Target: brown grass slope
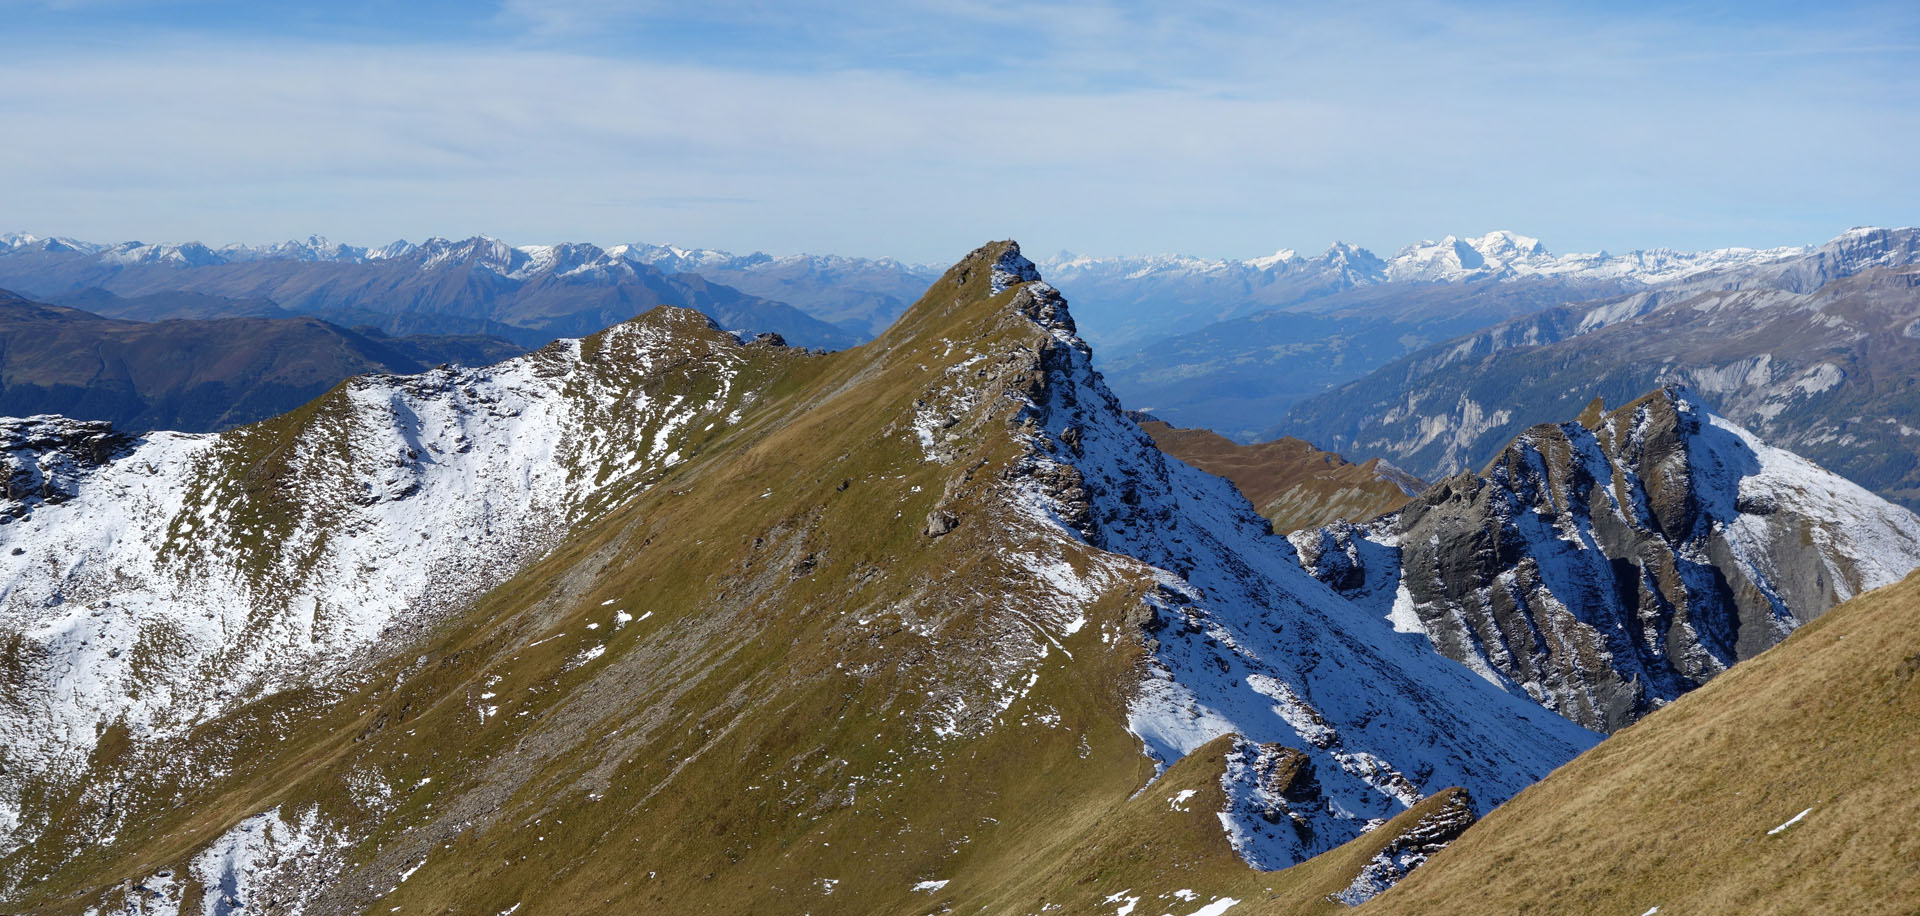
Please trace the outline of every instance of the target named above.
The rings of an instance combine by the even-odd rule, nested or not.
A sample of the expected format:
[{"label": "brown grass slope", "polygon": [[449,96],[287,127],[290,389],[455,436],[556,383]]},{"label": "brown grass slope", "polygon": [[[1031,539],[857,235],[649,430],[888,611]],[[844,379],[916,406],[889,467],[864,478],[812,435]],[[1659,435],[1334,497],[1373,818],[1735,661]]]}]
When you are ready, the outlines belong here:
[{"label": "brown grass slope", "polygon": [[[149,876],[181,865],[240,820],[277,807],[286,820],[313,813],[350,836],[327,853],[282,862],[245,912],[354,913],[754,913],[1115,912],[1114,894],[1141,897],[1140,914],[1187,913],[1218,897],[1266,901],[1270,912],[1320,912],[1377,848],[1428,813],[1426,804],[1340,850],[1285,873],[1256,873],[1232,854],[1219,823],[1223,741],[1180,762],[1144,793],[1154,769],[1125,725],[1125,695],[1140,678],[1139,594],[1155,582],[1144,566],[1121,570],[1075,632],[1053,627],[1023,555],[1046,550],[1074,565],[1117,562],[1074,539],[1008,513],[1006,486],[1022,448],[1014,386],[1031,383],[1051,336],[988,290],[988,271],[1004,242],[963,260],[884,338],[829,357],[742,346],[758,394],[751,408],[647,492],[583,527],[557,551],[487,594],[475,607],[337,689],[287,692],[252,704],[165,748],[104,742],[89,783],[59,798],[61,831],[1,865],[32,876],[5,908],[62,915],[138,902]],[[983,392],[941,435],[947,461],[928,461],[911,425],[919,408],[958,386]],[[88,842],[88,825],[118,817],[111,843]],[[955,521],[941,537],[926,534],[936,509]],[[181,913],[201,913],[201,888],[190,886]],[[1169,801],[1184,787],[1197,793],[1183,809]]]},{"label": "brown grass slope", "polygon": [[1207,429],[1177,427],[1152,419],[1141,424],[1162,450],[1197,468],[1232,481],[1279,533],[1322,526],[1339,520],[1362,521],[1403,506],[1410,498],[1394,478],[1417,489],[1425,486],[1419,480],[1389,467],[1383,469],[1378,458],[1355,465],[1334,452],[1320,451],[1304,440],[1288,437],[1244,446]]},{"label": "brown grass slope", "polygon": [[[1660,914],[1912,914],[1920,911],[1920,634],[1920,575],[1835,607],[1784,642],[1621,732],[1496,810],[1407,880],[1360,910],[1364,914],[1641,914],[1658,905]],[[1805,809],[1805,818],[1772,834]]]}]

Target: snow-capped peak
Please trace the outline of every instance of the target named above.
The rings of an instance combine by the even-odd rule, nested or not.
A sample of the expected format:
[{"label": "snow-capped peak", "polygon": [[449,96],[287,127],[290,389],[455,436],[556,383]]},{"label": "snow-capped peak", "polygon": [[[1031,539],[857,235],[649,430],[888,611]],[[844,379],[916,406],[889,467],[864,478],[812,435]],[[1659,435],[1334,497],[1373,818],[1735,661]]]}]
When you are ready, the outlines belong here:
[{"label": "snow-capped peak", "polygon": [[366,256],[368,260],[388,260],[403,257],[417,250],[418,246],[403,239],[399,239],[379,248],[368,251]]},{"label": "snow-capped peak", "polygon": [[1538,239],[1504,230],[1497,230],[1481,236],[1464,238],[1448,235],[1438,241],[1423,241],[1407,246],[1388,260],[1386,270],[1389,279],[1407,281],[1432,281],[1451,282],[1470,279],[1494,278],[1522,273],[1554,273],[1559,265],[1554,257]]},{"label": "snow-capped peak", "polygon": [[1280,264],[1293,261],[1299,259],[1296,251],[1290,248],[1281,248],[1271,255],[1247,260],[1246,264],[1260,270],[1268,270]]}]

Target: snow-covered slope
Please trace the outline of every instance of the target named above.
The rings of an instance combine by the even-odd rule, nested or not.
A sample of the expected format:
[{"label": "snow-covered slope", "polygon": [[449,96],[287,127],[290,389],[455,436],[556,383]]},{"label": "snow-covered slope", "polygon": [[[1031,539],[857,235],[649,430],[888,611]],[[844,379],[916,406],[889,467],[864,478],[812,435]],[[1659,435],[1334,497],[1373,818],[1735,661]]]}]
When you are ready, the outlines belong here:
[{"label": "snow-covered slope", "polygon": [[1396,629],[1426,636],[1439,650],[1497,683],[1593,728],[1617,729],[1763,650],[1838,602],[1896,581],[1920,565],[1920,518],[1803,459],[1764,444],[1678,389],[1663,389],[1608,414],[1593,406],[1580,422],[1534,427],[1511,444],[1481,477],[1466,473],[1441,482],[1395,514],[1359,526],[1344,524],[1292,535],[1307,568]]},{"label": "snow-covered slope", "polygon": [[753,398],[751,379],[738,378],[739,346],[695,312],[662,309],[589,340],[569,340],[490,368],[355,378],[293,415],[217,436],[157,433],[136,441],[95,425],[50,417],[8,422],[4,444],[10,502],[0,540],[0,628],[15,635],[0,720],[8,760],[0,786],[0,850],[29,841],[36,824],[20,820],[23,787],[59,783],[83,767],[107,726],[123,726],[138,740],[177,735],[250,699],[345,672],[360,654],[428,625],[550,548],[574,524],[636,494]]},{"label": "snow-covered slope", "polygon": [[[1383,616],[1362,613],[1299,569],[1287,544],[1228,482],[1166,457],[1124,412],[1091,366],[1091,351],[1077,338],[1063,298],[1050,286],[1031,278],[1011,305],[1047,327],[1055,340],[1040,356],[1048,379],[1031,391],[1035,428],[1025,490],[1032,514],[1067,527],[1096,547],[1153,566],[1160,585],[1145,598],[1153,661],[1130,709],[1131,725],[1150,755],[1167,765],[1220,735],[1237,734],[1246,741],[1228,778],[1233,807],[1221,816],[1237,850],[1259,868],[1280,868],[1328,850],[1443,787],[1463,786],[1485,805],[1496,805],[1595,741],[1594,736],[1492,686],[1394,629]],[[1009,277],[1038,277],[1014,247],[1002,258]],[[1284,760],[1290,779],[1275,778]]]},{"label": "snow-covered slope", "polygon": [[25,233],[15,232],[0,234],[0,253],[7,253],[19,251],[91,254],[99,252],[104,246],[63,237],[44,238]]}]

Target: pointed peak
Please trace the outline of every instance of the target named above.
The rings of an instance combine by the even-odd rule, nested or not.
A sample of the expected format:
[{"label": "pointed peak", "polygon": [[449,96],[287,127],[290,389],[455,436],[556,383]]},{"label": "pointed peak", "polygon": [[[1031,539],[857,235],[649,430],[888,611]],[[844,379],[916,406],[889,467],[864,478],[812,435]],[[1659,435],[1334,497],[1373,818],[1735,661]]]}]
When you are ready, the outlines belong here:
[{"label": "pointed peak", "polygon": [[672,336],[692,334],[701,335],[718,335],[737,342],[747,342],[754,339],[754,333],[729,331],[718,324],[709,316],[699,310],[673,305],[657,305],[595,336],[601,336],[620,329],[629,332],[639,330]]},{"label": "pointed peak", "polygon": [[998,294],[1020,283],[1041,281],[1042,277],[1036,265],[1024,256],[1017,241],[1010,241],[1004,244],[992,265],[990,289],[993,294]]},{"label": "pointed peak", "polygon": [[1596,429],[1604,420],[1606,413],[1606,409],[1603,399],[1596,396],[1583,410],[1577,417],[1577,422],[1589,429]]},{"label": "pointed peak", "polygon": [[1668,383],[1611,412],[1612,415],[1628,415],[1642,407],[1653,406],[1664,407],[1679,411],[1699,410],[1708,413],[1714,412],[1700,401],[1686,385],[1678,383]]},{"label": "pointed peak", "polygon": [[1243,263],[1259,270],[1269,270],[1277,266],[1289,263],[1298,259],[1298,253],[1292,248],[1281,248],[1271,255],[1249,259]]},{"label": "pointed peak", "polygon": [[1004,327],[1009,312],[1044,328],[1054,339],[1082,348],[1064,298],[1055,288],[1043,280],[1037,267],[1023,255],[1017,242],[1002,240],[980,246],[952,265],[906,313],[879,339],[883,348],[916,339],[945,340],[955,334],[969,336]]}]

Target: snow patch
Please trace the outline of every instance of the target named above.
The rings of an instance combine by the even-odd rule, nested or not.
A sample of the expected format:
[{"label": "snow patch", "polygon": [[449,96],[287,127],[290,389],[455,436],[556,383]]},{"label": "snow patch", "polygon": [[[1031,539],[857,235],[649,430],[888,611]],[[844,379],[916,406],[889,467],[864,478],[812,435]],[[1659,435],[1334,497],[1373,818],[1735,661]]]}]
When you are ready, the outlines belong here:
[{"label": "snow patch", "polygon": [[1780,834],[1792,827],[1806,817],[1813,809],[1809,807],[1794,816],[1785,822],[1768,831],[1767,835],[1771,836]]}]

